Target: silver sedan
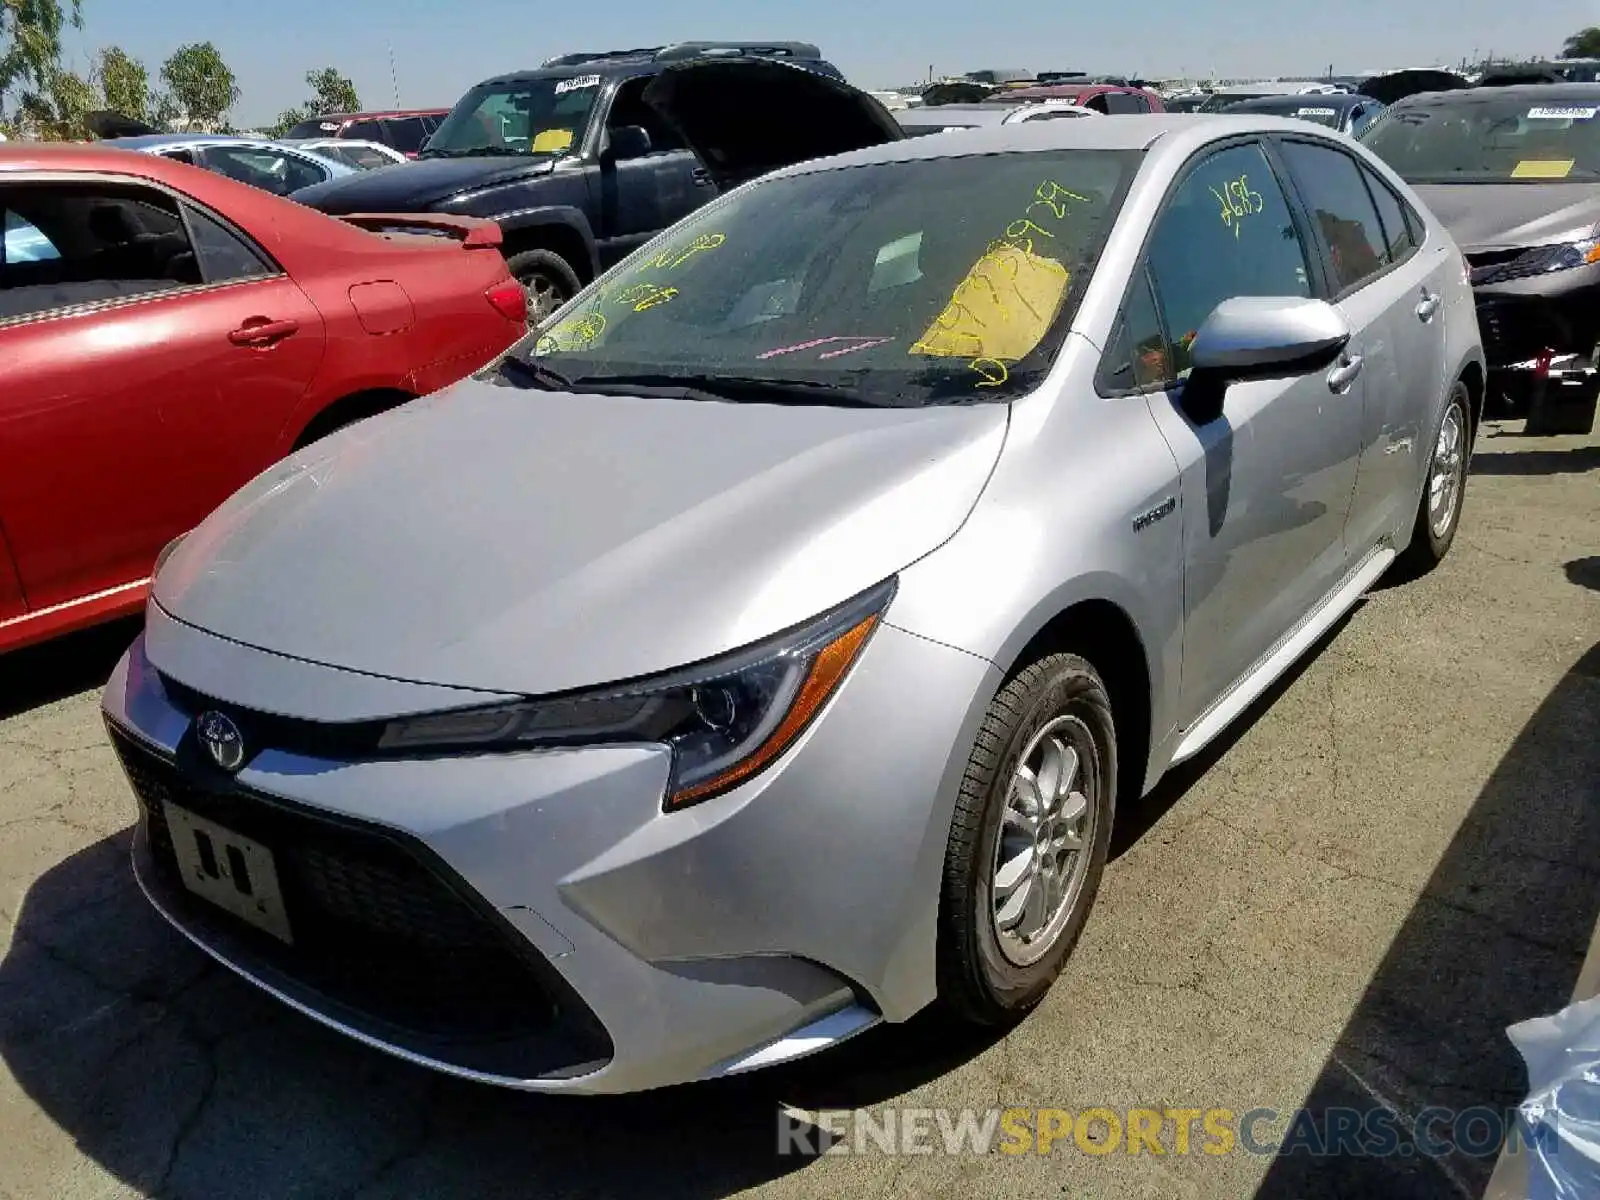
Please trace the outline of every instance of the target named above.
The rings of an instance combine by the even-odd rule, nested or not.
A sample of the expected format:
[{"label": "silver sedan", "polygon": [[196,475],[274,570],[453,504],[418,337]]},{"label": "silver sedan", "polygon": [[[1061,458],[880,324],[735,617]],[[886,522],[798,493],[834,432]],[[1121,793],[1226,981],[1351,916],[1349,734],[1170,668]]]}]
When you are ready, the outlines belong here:
[{"label": "silver sedan", "polygon": [[1461,254],[1404,181],[1350,140],[1302,122],[1256,117],[1135,116],[1031,123],[885,144],[798,165],[730,191],[601,275],[511,352],[470,380],[319,442],[259,477],[168,552],[157,567],[146,629],[107,686],[104,716],[142,805],[134,868],[157,909],[206,951],[294,1007],[373,1046],[461,1076],[529,1090],[619,1092],[724,1075],[803,1055],[939,1002],[975,1022],[1005,1023],[1040,1002],[1081,933],[1100,882],[1115,815],[1223,731],[1387,571],[1424,571],[1450,550],[1485,383],[1483,353]]}]

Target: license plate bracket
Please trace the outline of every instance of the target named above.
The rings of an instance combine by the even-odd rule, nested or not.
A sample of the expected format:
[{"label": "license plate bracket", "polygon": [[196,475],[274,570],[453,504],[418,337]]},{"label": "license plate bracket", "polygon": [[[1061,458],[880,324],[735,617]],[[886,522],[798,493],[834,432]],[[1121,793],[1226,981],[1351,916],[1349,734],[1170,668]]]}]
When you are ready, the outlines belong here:
[{"label": "license plate bracket", "polygon": [[294,942],[279,882],[274,857],[269,848],[170,802],[164,802],[163,811],[183,884],[192,893],[225,910],[287,944]]}]

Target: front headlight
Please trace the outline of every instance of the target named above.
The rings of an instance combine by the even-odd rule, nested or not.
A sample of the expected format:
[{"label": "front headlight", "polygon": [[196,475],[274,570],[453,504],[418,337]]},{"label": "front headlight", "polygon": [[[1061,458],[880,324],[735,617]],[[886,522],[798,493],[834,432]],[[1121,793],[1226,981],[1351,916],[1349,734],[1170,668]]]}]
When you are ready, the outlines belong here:
[{"label": "front headlight", "polygon": [[1568,243],[1557,247],[1553,258],[1544,268],[1547,272],[1563,270],[1600,262],[1600,239],[1589,238]]},{"label": "front headlight", "polygon": [[665,806],[670,810],[711,798],[751,778],[790,747],[838,687],[876,627],[896,588],[893,578],[804,625],[720,659],[654,678],[574,695],[397,720],[386,726],[379,749],[397,751],[641,743],[663,743],[674,750]]}]

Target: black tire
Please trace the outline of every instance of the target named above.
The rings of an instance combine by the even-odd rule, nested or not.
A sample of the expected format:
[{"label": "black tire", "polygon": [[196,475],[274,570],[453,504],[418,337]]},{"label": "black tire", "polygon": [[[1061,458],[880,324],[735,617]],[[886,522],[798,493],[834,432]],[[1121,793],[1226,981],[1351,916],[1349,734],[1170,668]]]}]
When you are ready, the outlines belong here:
[{"label": "black tire", "polygon": [[528,324],[535,325],[577,293],[581,286],[577,273],[563,257],[551,250],[533,249],[511,255],[506,259],[508,271],[528,291]]},{"label": "black tire", "polygon": [[[1464,382],[1458,380],[1452,389],[1437,429],[1433,431],[1425,467],[1424,483],[1410,543],[1396,564],[1403,578],[1416,578],[1433,569],[1447,554],[1457,533],[1465,501],[1471,453],[1475,430],[1471,412],[1470,393]],[[1458,443],[1454,470],[1455,489],[1448,521],[1436,526],[1432,510],[1435,464],[1442,448],[1441,444],[1452,424],[1457,431]]]},{"label": "black tire", "polygon": [[[1117,783],[1117,752],[1112,710],[1106,687],[1091,663],[1075,654],[1051,654],[1020,669],[993,699],[978,734],[958,796],[947,848],[941,901],[938,962],[940,1000],[957,1017],[984,1025],[1006,1025],[1034,1007],[1045,995],[1078,939],[1098,889],[1110,841]],[[1029,947],[1002,948],[994,905],[998,851],[1012,783],[1025,752],[1058,720],[1056,731],[1078,754],[1083,794],[1092,822],[1076,855],[1088,855],[1080,867],[1074,858],[1075,891],[1066,902],[1066,914],[1052,938]],[[1021,965],[1011,957],[1017,949],[1040,956]],[[1007,836],[1028,838],[1013,828]]]}]

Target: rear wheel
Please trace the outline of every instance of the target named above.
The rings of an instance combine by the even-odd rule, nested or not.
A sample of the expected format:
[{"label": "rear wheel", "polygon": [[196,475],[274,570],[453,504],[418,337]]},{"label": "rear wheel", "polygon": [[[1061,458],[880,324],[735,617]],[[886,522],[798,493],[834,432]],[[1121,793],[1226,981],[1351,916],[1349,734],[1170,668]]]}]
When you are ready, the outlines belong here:
[{"label": "rear wheel", "polygon": [[1415,521],[1412,539],[1400,562],[1403,574],[1419,575],[1435,567],[1448,552],[1458,529],[1465,493],[1473,430],[1470,413],[1470,394],[1464,382],[1458,381],[1453,388],[1437,431],[1426,469],[1426,480]]},{"label": "rear wheel", "polygon": [[941,1000],[963,1018],[985,1024],[999,1024],[1028,1011],[1042,999],[1075,944],[1097,892],[1109,845],[1117,781],[1116,744],[1109,695],[1093,665],[1074,654],[1053,654],[1020,669],[992,701],[973,750],[957,802],[947,849],[941,911],[939,962]]},{"label": "rear wheel", "polygon": [[522,251],[507,258],[507,270],[523,287],[527,295],[527,317],[529,325],[535,325],[544,320],[575,295],[581,286],[576,273],[564,258],[552,251],[540,249]]}]

